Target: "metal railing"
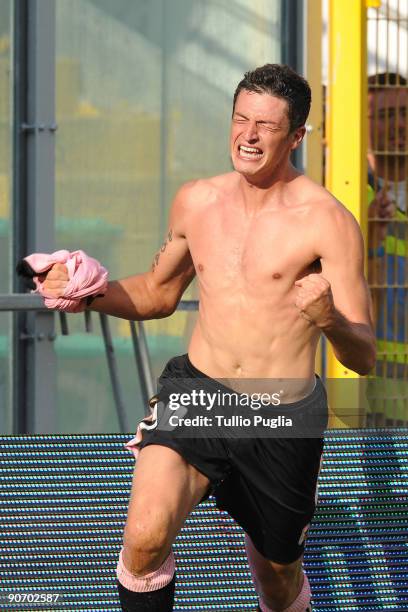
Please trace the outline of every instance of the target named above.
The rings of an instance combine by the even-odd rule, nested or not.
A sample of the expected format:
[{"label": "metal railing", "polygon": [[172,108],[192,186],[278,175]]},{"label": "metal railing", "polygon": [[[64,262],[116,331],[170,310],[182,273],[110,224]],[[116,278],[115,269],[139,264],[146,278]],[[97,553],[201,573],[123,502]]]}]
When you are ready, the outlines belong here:
[{"label": "metal railing", "polygon": [[[102,313],[95,313],[85,310],[84,315],[85,329],[86,333],[93,333],[93,324],[92,315],[97,314],[99,318],[112,391],[120,429],[123,433],[131,430],[128,420],[120,380],[118,364],[111,332],[109,316]],[[148,409],[148,401],[156,391],[145,327],[143,321],[129,321],[130,333],[135,361],[140,383],[142,397],[146,412]],[[35,294],[0,294],[0,312],[55,312],[59,318],[62,337],[69,334],[68,318],[66,312],[51,311],[45,306],[42,298]],[[178,306],[177,311],[193,311],[198,309],[198,300],[181,300]],[[20,332],[20,340],[39,341],[46,339],[42,334],[32,335]],[[51,337],[46,337],[53,342],[57,336],[54,332]]]}]

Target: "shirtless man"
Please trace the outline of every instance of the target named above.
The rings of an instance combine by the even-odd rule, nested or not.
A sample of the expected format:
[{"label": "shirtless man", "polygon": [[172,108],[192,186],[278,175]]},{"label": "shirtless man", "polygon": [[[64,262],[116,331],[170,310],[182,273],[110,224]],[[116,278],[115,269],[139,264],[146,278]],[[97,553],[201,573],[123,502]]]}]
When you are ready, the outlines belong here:
[{"label": "shirtless man", "polygon": [[[172,205],[167,236],[149,272],[109,283],[107,294],[92,301],[91,309],[133,321],[171,316],[190,281],[197,275],[200,293],[199,314],[187,355],[172,359],[165,368],[166,377],[199,377],[204,385],[218,379],[296,379],[300,382],[290,400],[297,408],[326,400],[322,383],[314,374],[315,352],[321,332],[326,335],[343,365],[365,376],[374,365],[376,357],[368,291],[363,272],[363,241],[357,222],[344,206],[320,186],[299,173],[290,163],[290,153],[302,143],[310,102],[310,90],[306,81],[286,66],[266,65],[246,74],[235,92],[230,143],[234,171],[214,178],[193,181],[181,187]],[[174,592],[174,563],[171,547],[188,514],[211,490],[220,507],[227,509],[245,529],[248,558],[262,611],[301,612],[311,610],[309,584],[301,566],[305,535],[315,508],[315,490],[323,444],[322,438],[252,439],[229,447],[224,441],[173,439],[172,432],[145,431],[134,475],[122,549],[118,565],[118,587],[123,610],[158,612],[172,611]],[[45,283],[49,294],[60,297],[67,283],[66,267],[57,263],[48,274]]]}]

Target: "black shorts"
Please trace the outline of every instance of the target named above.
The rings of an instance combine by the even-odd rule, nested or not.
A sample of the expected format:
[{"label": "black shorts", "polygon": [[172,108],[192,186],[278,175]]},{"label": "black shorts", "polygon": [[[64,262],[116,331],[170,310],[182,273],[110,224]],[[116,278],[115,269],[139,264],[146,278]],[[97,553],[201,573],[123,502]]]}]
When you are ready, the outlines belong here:
[{"label": "black shorts", "polygon": [[[323,447],[323,432],[327,424],[327,395],[321,380],[317,375],[316,385],[312,393],[300,401],[285,405],[287,414],[303,416],[313,411],[319,415],[318,435],[310,436],[282,437],[278,435],[271,437],[243,437],[220,433],[218,437],[211,435],[196,437],[184,437],[156,427],[144,429],[139,449],[152,444],[162,445],[173,449],[210,480],[211,486],[210,494],[214,495],[218,509],[227,511],[246,532],[259,552],[267,559],[282,564],[293,562],[302,555],[309,525],[314,513],[317,499],[317,483]],[[220,388],[220,384],[195,368],[186,354],[172,359],[167,364],[159,380],[160,390],[156,397],[166,401],[174,389],[185,391],[186,380],[199,380],[200,387],[206,389]]]}]

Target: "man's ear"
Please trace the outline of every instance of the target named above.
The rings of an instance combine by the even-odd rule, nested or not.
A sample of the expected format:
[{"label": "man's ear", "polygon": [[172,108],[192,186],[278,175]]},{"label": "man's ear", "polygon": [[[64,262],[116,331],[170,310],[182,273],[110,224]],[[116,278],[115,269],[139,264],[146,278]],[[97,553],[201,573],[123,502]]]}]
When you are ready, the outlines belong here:
[{"label": "man's ear", "polygon": [[297,128],[292,135],[292,140],[293,140],[291,148],[291,150],[294,150],[298,148],[302,141],[305,135],[306,131],[306,127],[302,125],[302,127]]}]

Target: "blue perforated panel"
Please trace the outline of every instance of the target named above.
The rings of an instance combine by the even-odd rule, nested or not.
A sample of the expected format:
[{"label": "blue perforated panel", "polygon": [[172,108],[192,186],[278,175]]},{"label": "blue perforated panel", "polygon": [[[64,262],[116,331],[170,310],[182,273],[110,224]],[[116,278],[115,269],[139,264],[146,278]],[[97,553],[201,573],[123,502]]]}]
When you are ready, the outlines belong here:
[{"label": "blue perforated panel", "polygon": [[[59,603],[51,605],[12,605],[3,599],[0,608],[10,610],[119,610],[115,581],[115,570],[125,518],[133,466],[132,455],[122,447],[130,435],[104,435],[1,437],[0,498],[0,564],[1,594],[16,593],[59,594]],[[353,437],[327,437],[320,482],[320,502],[308,540],[305,563],[312,587],[315,610],[338,612],[345,610],[408,611],[408,430],[397,430],[397,435],[389,436],[379,431],[368,438],[356,430]],[[244,554],[242,532],[226,514],[218,511],[210,500],[192,514],[175,545],[177,560],[177,595],[175,611],[224,611],[255,610],[256,600]]]}]

